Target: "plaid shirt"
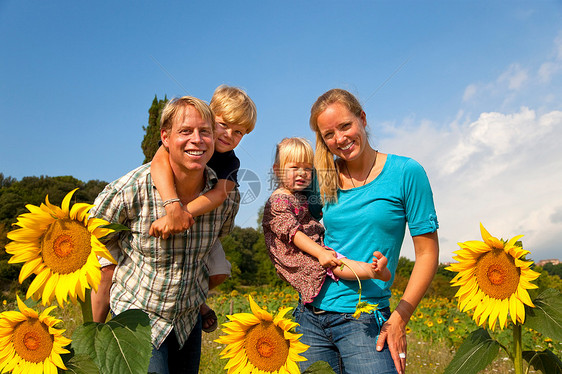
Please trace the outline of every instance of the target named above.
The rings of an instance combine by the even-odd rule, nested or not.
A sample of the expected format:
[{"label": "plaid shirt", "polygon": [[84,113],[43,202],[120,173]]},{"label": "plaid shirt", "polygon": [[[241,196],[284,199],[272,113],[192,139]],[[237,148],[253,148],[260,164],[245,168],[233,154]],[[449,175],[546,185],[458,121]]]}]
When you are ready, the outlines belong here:
[{"label": "plaid shirt", "polygon": [[[200,306],[206,299],[208,288],[208,272],[206,261],[210,248],[216,239],[229,233],[234,225],[234,218],[238,210],[239,196],[237,189],[233,190],[225,202],[215,210],[195,218],[195,224],[186,232],[172,236],[166,240],[149,236],[148,232],[152,222],[166,214],[160,196],[153,184],[149,162],[108,185],[95,200],[91,215],[115,223],[119,223],[129,227],[132,231],[121,231],[106,245],[117,261],[111,289],[110,303],[112,311],[117,314],[129,309],[140,309],[148,313],[151,321],[153,345],[158,349],[173,328],[181,347],[185,343],[196,322]],[[216,182],[215,173],[207,166],[205,175],[206,181],[202,194],[211,189]],[[99,260],[103,267],[110,263]]]}]

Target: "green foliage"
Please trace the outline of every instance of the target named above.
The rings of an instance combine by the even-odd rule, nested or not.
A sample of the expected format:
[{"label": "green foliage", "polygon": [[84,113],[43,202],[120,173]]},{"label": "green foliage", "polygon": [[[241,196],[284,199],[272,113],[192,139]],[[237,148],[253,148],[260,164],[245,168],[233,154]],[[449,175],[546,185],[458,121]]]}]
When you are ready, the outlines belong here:
[{"label": "green foliage", "polygon": [[562,340],[562,295],[558,290],[552,289],[548,289],[543,292],[535,299],[533,301],[535,308],[525,306],[525,310],[526,318],[525,325],[545,335],[557,340]]},{"label": "green foliage", "polygon": [[303,373],[304,374],[335,374],[335,373],[327,362],[323,361],[317,361],[306,369]]},{"label": "green foliage", "polygon": [[562,363],[558,357],[554,353],[547,349],[541,352],[529,351],[523,351],[523,358],[532,366],[543,373],[554,374],[562,374]]},{"label": "green foliage", "polygon": [[[101,373],[146,373],[148,368],[152,350],[150,321],[148,315],[140,310],[128,310],[118,315],[107,323],[98,323],[90,322],[78,327],[73,334],[72,346],[77,355],[88,355],[98,367]],[[91,366],[88,360],[81,360],[74,365],[78,366],[82,363]]]},{"label": "green foliage", "polygon": [[445,374],[464,374],[477,373],[487,367],[496,357],[499,351],[500,345],[497,341],[490,337],[489,333],[484,329],[480,328],[470,334],[460,347],[456,354],[445,370]]},{"label": "green foliage", "polygon": [[221,285],[221,289],[226,290],[232,290],[238,286],[261,285],[271,285],[284,283],[277,276],[268,254],[264,239],[263,233],[253,228],[241,228],[236,226],[230,234],[221,240],[227,259],[232,263],[232,276]]},{"label": "green foliage", "polygon": [[562,263],[558,264],[555,265],[551,263],[548,263],[541,267],[551,275],[556,275],[561,278],[562,278]]},{"label": "green foliage", "polygon": [[159,120],[163,109],[168,100],[166,96],[163,100],[158,100],[156,94],[151,106],[148,111],[149,115],[148,126],[142,126],[145,133],[141,146],[143,152],[145,156],[143,163],[150,162],[158,149],[158,143],[160,139],[160,127]]}]

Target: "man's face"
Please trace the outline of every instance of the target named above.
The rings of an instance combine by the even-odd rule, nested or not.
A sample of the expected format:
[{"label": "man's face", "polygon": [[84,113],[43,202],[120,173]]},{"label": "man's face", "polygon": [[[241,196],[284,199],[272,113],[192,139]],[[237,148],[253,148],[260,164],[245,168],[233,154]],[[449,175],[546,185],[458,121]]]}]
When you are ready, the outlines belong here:
[{"label": "man's face", "polygon": [[189,171],[194,171],[203,170],[214,152],[214,144],[215,140],[211,124],[204,120],[194,106],[188,105],[173,123],[170,131],[162,130],[161,134],[163,144],[168,148],[170,156],[170,161],[173,170],[181,169]]}]

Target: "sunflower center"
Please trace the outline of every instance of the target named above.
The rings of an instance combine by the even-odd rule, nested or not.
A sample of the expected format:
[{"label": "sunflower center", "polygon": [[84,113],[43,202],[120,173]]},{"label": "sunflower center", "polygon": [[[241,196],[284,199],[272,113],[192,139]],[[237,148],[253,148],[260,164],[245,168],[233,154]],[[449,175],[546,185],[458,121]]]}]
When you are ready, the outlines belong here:
[{"label": "sunflower center", "polygon": [[64,274],[72,273],[85,265],[91,252],[91,235],[84,225],[77,221],[68,219],[57,219],[47,229],[41,241],[42,254],[44,263],[48,267],[54,272]]},{"label": "sunflower center", "polygon": [[62,258],[66,257],[71,253],[73,249],[73,245],[72,238],[68,235],[63,234],[57,238],[56,239],[53,245],[53,249],[56,254],[57,255]]},{"label": "sunflower center", "polygon": [[267,320],[251,328],[247,333],[245,340],[246,353],[249,361],[258,369],[268,372],[272,372],[277,370],[283,366],[286,362],[288,357],[290,344],[284,337],[283,330]]},{"label": "sunflower center", "polygon": [[513,257],[508,254],[502,249],[493,249],[493,250],[481,256],[476,265],[476,275],[478,284],[481,290],[490,297],[501,300],[509,297],[516,292],[519,285],[520,273],[520,269],[515,265]]},{"label": "sunflower center", "polygon": [[14,328],[13,337],[13,341],[15,352],[24,360],[35,363],[41,362],[50,356],[53,346],[53,337],[49,332],[47,326],[36,319],[31,319],[21,323]]}]

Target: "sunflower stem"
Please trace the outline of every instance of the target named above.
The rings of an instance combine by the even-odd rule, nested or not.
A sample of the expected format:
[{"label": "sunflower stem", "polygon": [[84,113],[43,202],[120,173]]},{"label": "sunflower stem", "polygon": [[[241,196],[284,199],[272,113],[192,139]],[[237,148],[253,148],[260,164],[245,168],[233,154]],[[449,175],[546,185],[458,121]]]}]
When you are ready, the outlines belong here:
[{"label": "sunflower stem", "polygon": [[523,369],[522,346],[522,329],[521,324],[517,323],[513,327],[513,358],[515,369],[515,374],[523,374]]},{"label": "sunflower stem", "polygon": [[348,265],[345,261],[341,260],[340,260],[342,264],[346,266],[352,271],[356,278],[358,282],[358,289],[359,299],[358,303],[362,302],[361,301],[362,287],[361,281],[358,275],[351,266]]},{"label": "sunflower stem", "polygon": [[85,301],[82,301],[79,299],[81,307],[83,319],[83,323],[89,322],[93,322],[93,316],[91,302],[91,289],[87,288],[85,291]]}]

